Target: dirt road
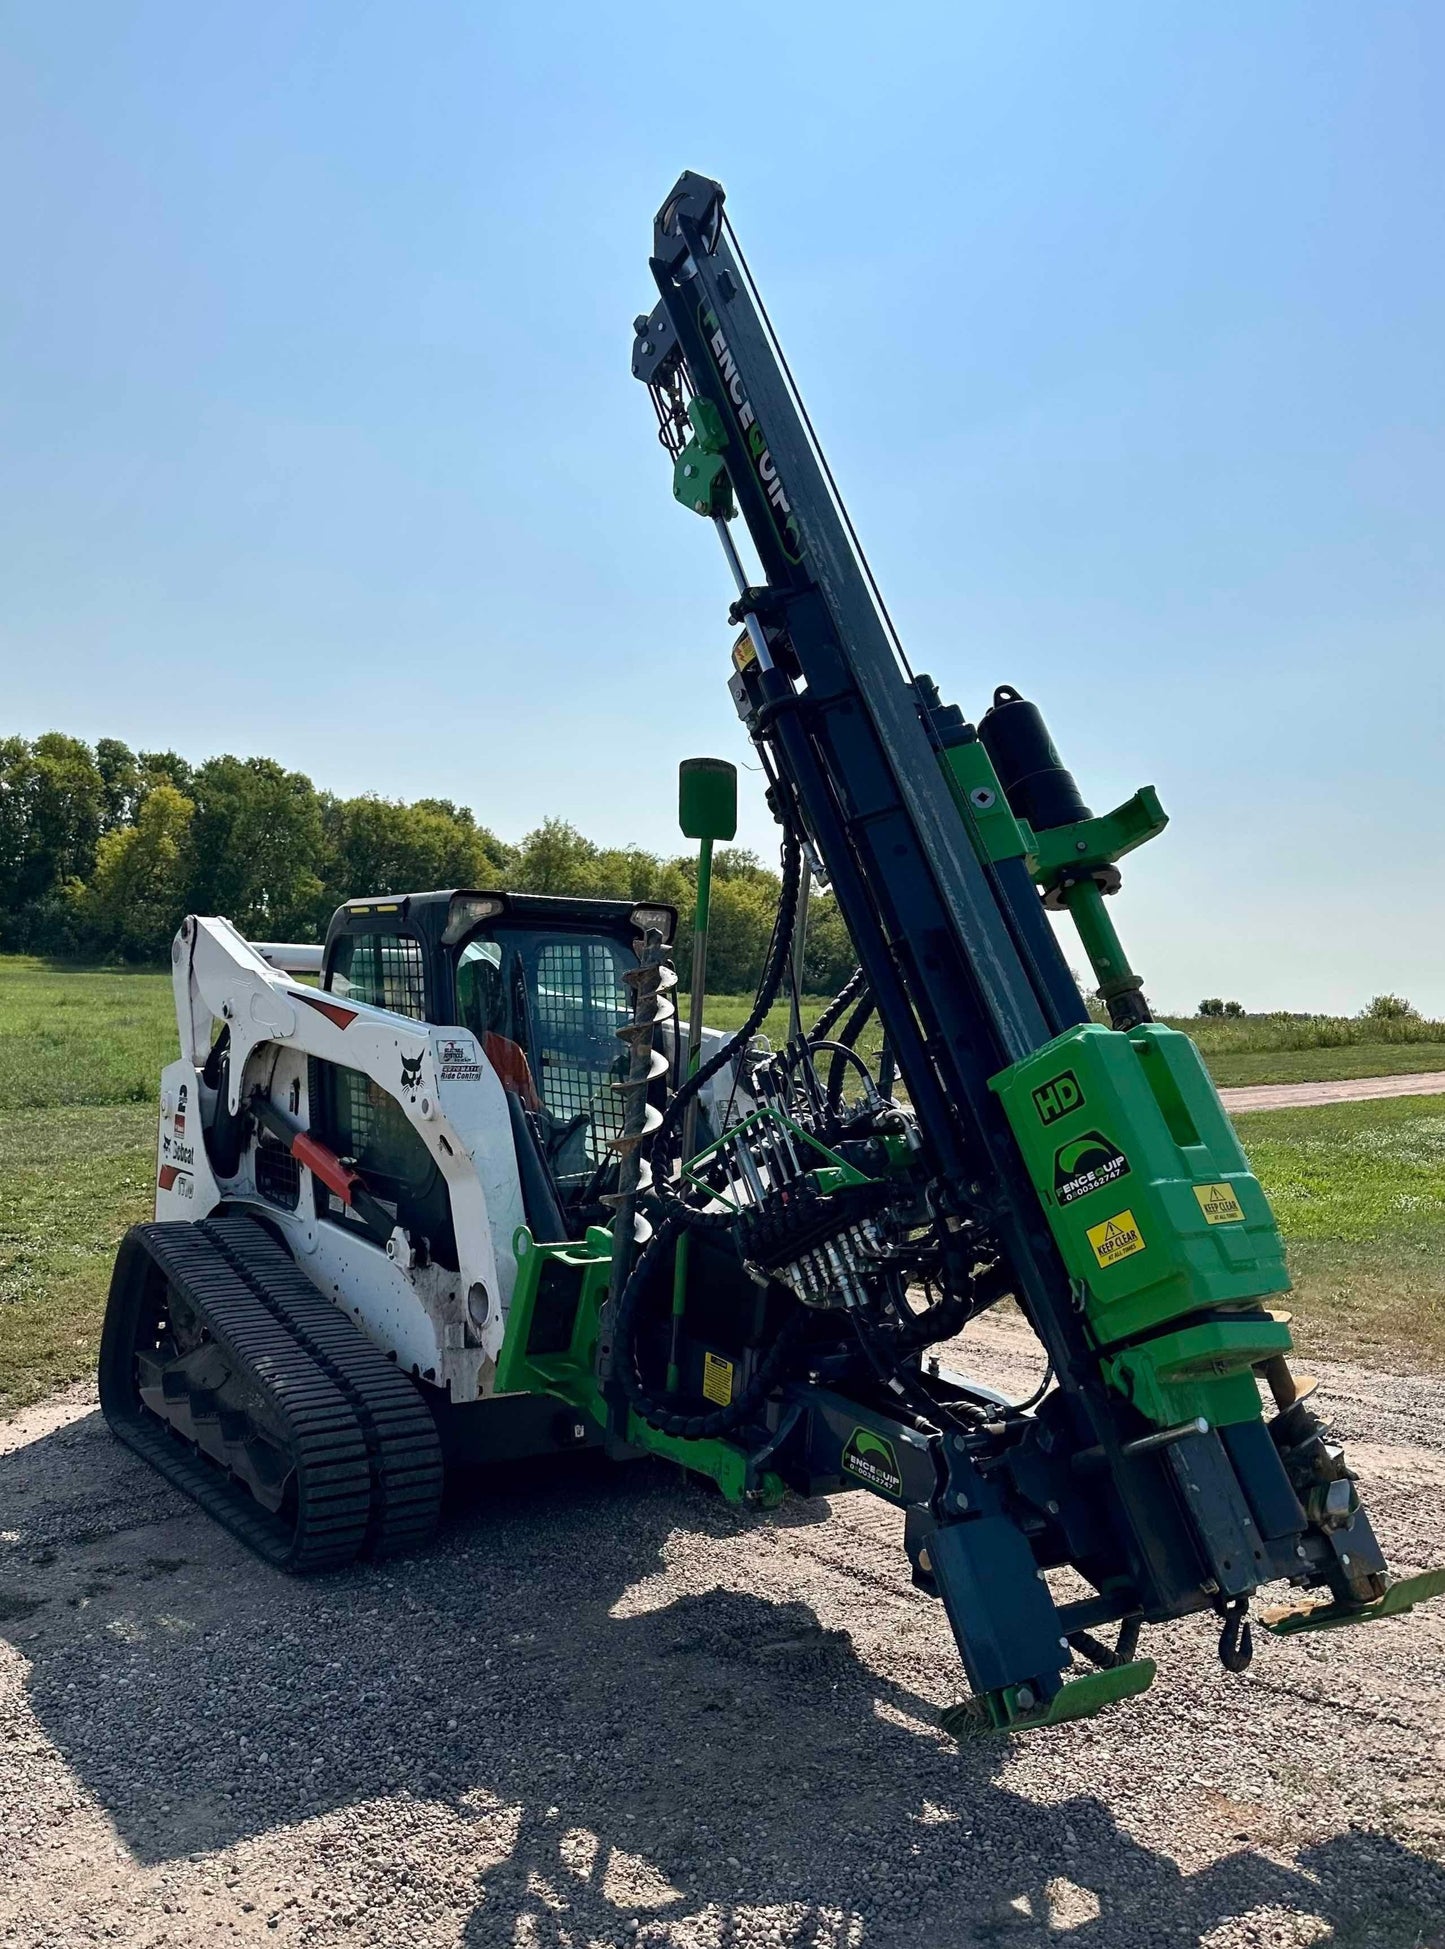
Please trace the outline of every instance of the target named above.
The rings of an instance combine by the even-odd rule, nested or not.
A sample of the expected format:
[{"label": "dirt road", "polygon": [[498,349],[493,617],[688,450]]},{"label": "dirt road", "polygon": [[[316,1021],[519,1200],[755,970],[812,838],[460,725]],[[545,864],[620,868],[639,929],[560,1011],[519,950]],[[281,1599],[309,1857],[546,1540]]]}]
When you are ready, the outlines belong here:
[{"label": "dirt road", "polygon": [[1295,1107],[1310,1107],[1349,1101],[1445,1093],[1445,1071],[1326,1081],[1246,1086],[1221,1089],[1219,1094],[1227,1110],[1237,1113]]},{"label": "dirt road", "polygon": [[[1445,1602],[1359,1632],[1260,1646],[1247,1676],[1223,1675],[1204,1620],[1145,1634],[1162,1670],[1151,1695],[1089,1723],[958,1749],[939,1733],[937,1712],[962,1689],[941,1610],[907,1584],[895,1514],[863,1495],[742,1515],[662,1466],[578,1469],[461,1500],[433,1548],[413,1561],[299,1585],[264,1569],[110,1440],[88,1395],[75,1391],[0,1428],[0,1943],[464,1945],[678,1945],[680,1949],[976,1949],[1067,1942],[1077,1949],[1332,1944],[1338,1949],[1415,1949],[1445,1942]],[[1445,1409],[1439,1385],[1341,1366],[1322,1370],[1330,1406],[1402,1569],[1445,1560]],[[1028,1369],[1019,1328],[989,1320],[970,1336],[976,1370],[1021,1387]]]}]

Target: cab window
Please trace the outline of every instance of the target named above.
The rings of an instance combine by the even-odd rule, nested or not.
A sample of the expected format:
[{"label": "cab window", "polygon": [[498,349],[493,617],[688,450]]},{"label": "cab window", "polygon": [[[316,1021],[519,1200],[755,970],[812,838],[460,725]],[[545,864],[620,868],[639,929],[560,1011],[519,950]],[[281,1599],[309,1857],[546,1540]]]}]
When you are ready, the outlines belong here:
[{"label": "cab window", "polygon": [[420,940],[408,935],[363,933],[341,935],[335,942],[329,986],[332,993],[420,1020],[427,1019],[424,949]]},{"label": "cab window", "polygon": [[[433,1261],[455,1268],[457,1264],[455,1236],[448,1188],[438,1166],[397,1100],[365,1073],[313,1057],[309,1070],[313,1129],[326,1145],[361,1172],[369,1190],[388,1208],[407,1231],[426,1240]],[[316,1186],[318,1215],[349,1224],[344,1204],[317,1179]]]},{"label": "cab window", "polygon": [[624,975],[636,965],[635,955],[619,940],[570,932],[502,927],[475,934],[458,951],[456,984],[458,1021],[478,1035],[503,1080],[536,1116],[545,1152],[558,1183],[591,1177],[621,1130],[621,1097],[613,1085],[625,1074],[626,1056],[616,1032],[631,1019],[632,999]]}]

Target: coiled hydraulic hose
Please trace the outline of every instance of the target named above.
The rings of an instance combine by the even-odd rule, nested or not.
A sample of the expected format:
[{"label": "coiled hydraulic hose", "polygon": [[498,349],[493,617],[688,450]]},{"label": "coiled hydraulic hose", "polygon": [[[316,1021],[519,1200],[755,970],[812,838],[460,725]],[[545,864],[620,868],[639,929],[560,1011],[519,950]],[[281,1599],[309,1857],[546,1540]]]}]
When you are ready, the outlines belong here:
[{"label": "coiled hydraulic hose", "polygon": [[624,1288],[614,1321],[615,1342],[619,1355],[616,1371],[629,1405],[647,1424],[669,1435],[696,1440],[720,1438],[748,1424],[782,1373],[789,1352],[806,1319],[800,1307],[794,1310],[762,1357],[746,1387],[728,1405],[695,1415],[676,1412],[649,1389],[642,1376],[638,1355],[638,1316],[643,1296],[658,1264],[668,1262],[672,1246],[685,1224],[675,1211],[663,1219],[639,1257]]},{"label": "coiled hydraulic hose", "polygon": [[645,1153],[652,1167],[653,1189],[665,1211],[689,1229],[724,1229],[734,1222],[734,1212],[707,1212],[688,1204],[671,1182],[671,1161],[687,1104],[717,1074],[746,1049],[773,1004],[785,974],[799,895],[800,844],[792,831],[785,828],[781,860],[782,894],[766,961],[752,1010],[741,1028],[675,1092]]},{"label": "coiled hydraulic hose", "polygon": [[853,1001],[857,999],[864,986],[864,970],[858,966],[843,987],[833,998],[808,1034],[809,1042],[827,1038],[836,1023]]},{"label": "coiled hydraulic hose", "polygon": [[[874,1013],[875,1005],[872,995],[865,989],[861,999],[836,1039],[842,1047],[851,1053],[858,1038]],[[844,1056],[840,1053],[835,1053],[830,1064],[827,1083],[827,1099],[829,1110],[835,1114],[840,1105],[845,1071]]]},{"label": "coiled hydraulic hose", "polygon": [[760,1362],[746,1388],[728,1405],[703,1414],[677,1414],[647,1387],[639,1368],[637,1326],[642,1298],[654,1269],[684,1229],[725,1229],[735,1221],[732,1211],[709,1213],[691,1205],[671,1184],[671,1160],[688,1102],[725,1066],[744,1052],[772,1005],[786,971],[799,895],[800,844],[792,829],[785,826],[781,860],[782,890],[774,929],[754,1005],[742,1027],[677,1090],[644,1152],[653,1169],[653,1192],[664,1216],[633,1265],[616,1303],[611,1327],[617,1355],[616,1373],[630,1406],[649,1424],[662,1432],[690,1439],[714,1439],[746,1424],[781,1373],[789,1348],[802,1323],[802,1312],[796,1309]]}]

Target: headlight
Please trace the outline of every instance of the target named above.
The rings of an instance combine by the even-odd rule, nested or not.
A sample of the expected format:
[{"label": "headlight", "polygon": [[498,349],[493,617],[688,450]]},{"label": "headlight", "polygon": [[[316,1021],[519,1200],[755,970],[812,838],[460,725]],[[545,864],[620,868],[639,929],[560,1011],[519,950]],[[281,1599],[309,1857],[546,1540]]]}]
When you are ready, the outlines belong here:
[{"label": "headlight", "polygon": [[652,931],[659,933],[665,944],[670,942],[674,920],[673,909],[657,906],[640,906],[633,909],[630,916],[632,924],[642,934]]},{"label": "headlight", "polygon": [[445,945],[453,944],[476,925],[501,913],[506,905],[501,895],[457,894],[449,902],[447,923],[442,938]]}]

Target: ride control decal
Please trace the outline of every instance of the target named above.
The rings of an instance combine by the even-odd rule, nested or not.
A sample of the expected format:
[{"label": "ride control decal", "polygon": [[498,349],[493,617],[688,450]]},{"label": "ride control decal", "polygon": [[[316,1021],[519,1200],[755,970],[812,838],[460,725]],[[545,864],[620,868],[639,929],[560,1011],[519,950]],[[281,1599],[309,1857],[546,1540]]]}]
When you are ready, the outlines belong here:
[{"label": "ride control decal", "polygon": [[702,1390],[705,1398],[721,1406],[728,1406],[732,1403],[734,1367],[733,1363],[706,1349],[703,1358],[703,1371]]},{"label": "ride control decal", "polygon": [[1127,1157],[1111,1139],[1094,1129],[1060,1147],[1054,1156],[1054,1195],[1060,1206],[1067,1206],[1097,1190],[1111,1186],[1130,1171]]},{"label": "ride control decal", "polygon": [[480,1080],[483,1072],[477,1045],[470,1035],[441,1038],[437,1044],[436,1057],[439,1067],[439,1077],[442,1082],[461,1081],[472,1082]]},{"label": "ride control decal", "polygon": [[1227,1183],[1213,1183],[1193,1186],[1194,1194],[1209,1225],[1243,1222],[1244,1215],[1239,1200]]},{"label": "ride control decal", "polygon": [[1107,1271],[1120,1261],[1147,1249],[1131,1210],[1124,1209],[1102,1223],[1088,1229],[1086,1234],[1098,1265]]},{"label": "ride control decal", "polygon": [[1032,1092],[1032,1099],[1041,1123],[1047,1126],[1064,1116],[1084,1106],[1085,1096],[1073,1070],[1066,1070]]},{"label": "ride control decal", "polygon": [[855,1427],[848,1439],[842,1455],[842,1468],[871,1487],[891,1496],[902,1497],[903,1481],[896,1454],[891,1443],[867,1428]]}]

